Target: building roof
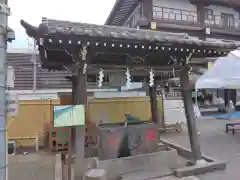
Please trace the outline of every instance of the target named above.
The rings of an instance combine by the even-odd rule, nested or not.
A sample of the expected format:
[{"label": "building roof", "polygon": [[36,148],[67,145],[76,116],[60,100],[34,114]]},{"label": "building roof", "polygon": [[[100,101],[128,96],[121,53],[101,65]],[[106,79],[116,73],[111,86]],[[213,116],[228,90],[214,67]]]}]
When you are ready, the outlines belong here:
[{"label": "building roof", "polygon": [[138,2],[140,2],[140,0],[116,0],[115,4],[111,11],[109,16],[105,23],[107,25],[112,25],[121,26],[130,14],[134,8],[135,7],[137,6]]},{"label": "building roof", "polygon": [[[7,64],[8,66],[12,66],[14,70],[15,79],[14,84],[14,90],[20,90],[17,92],[21,93],[24,93],[25,91],[32,92],[34,80],[33,79],[33,58],[36,57],[32,52],[34,51],[30,49],[14,49],[16,50],[11,50],[11,53],[7,53]],[[71,89],[72,85],[66,78],[66,76],[70,76],[72,73],[68,71],[49,71],[45,69],[42,69],[41,66],[37,66],[36,73],[36,87],[39,93],[39,90],[46,90],[57,89],[62,91],[65,89]],[[90,83],[89,82],[88,87],[92,92],[92,90],[97,88],[97,83]],[[36,58],[37,64],[40,65],[40,61],[39,58]],[[109,86],[104,85],[103,88],[109,88]]]},{"label": "building roof", "polygon": [[33,71],[32,54],[30,53],[8,53],[7,56],[7,64],[8,66],[12,66],[14,70],[15,79],[14,84],[14,89],[25,90],[31,90],[33,87]]},{"label": "building roof", "polygon": [[[116,0],[115,4],[110,13],[105,23],[106,25],[121,26],[122,26],[134,9],[138,4],[142,0]],[[238,8],[240,8],[240,0],[191,0],[194,2],[202,2],[209,4],[209,3],[216,4],[224,5],[233,7]]]}]

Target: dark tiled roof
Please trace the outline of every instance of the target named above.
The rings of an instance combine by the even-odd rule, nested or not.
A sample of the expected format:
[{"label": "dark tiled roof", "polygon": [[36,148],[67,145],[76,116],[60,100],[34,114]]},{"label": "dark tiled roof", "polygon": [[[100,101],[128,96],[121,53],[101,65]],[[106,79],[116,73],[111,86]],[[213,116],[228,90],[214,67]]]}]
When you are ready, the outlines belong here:
[{"label": "dark tiled roof", "polygon": [[[32,90],[33,88],[33,62],[32,60],[34,56],[30,53],[8,53],[7,57],[8,61],[7,62],[8,66],[12,66],[14,68],[15,76],[15,85],[14,89],[19,90]],[[71,88],[71,83],[70,83],[64,78],[70,74],[69,72],[58,72],[60,71],[51,72],[41,69],[41,67],[37,67],[37,89],[54,89]],[[37,64],[40,64],[39,60],[37,58]]]},{"label": "dark tiled roof", "polygon": [[134,42],[144,42],[155,43],[182,44],[182,45],[186,44],[191,45],[204,46],[214,48],[235,48],[240,45],[236,42],[214,41],[204,40],[200,40],[193,37],[187,37],[186,34],[180,34],[163,32],[159,31],[145,30],[140,30],[132,28],[120,27],[101,25],[90,24],[58,20],[48,19],[48,34],[53,34],[58,33],[67,35],[70,34],[75,34],[81,36],[86,36],[100,38],[107,38],[113,40],[128,40]]},{"label": "dark tiled roof", "polygon": [[31,54],[23,53],[8,53],[7,56],[7,64],[8,66],[12,66],[14,68],[15,78],[15,85],[14,89],[23,90],[29,90],[33,88],[33,75],[32,70],[33,66],[32,65],[33,63],[31,62],[32,56]]},{"label": "dark tiled roof", "polygon": [[[240,0],[212,0],[212,2],[221,3],[225,3],[227,5],[234,5],[240,7]],[[207,0],[209,1],[211,0]]]}]

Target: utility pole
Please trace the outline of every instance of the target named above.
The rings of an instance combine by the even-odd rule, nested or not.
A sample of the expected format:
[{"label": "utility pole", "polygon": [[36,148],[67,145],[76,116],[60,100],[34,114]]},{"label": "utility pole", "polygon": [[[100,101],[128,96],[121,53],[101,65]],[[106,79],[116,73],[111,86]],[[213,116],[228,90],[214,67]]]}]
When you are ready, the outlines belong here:
[{"label": "utility pole", "polygon": [[28,44],[28,48],[31,49],[33,48],[32,57],[31,61],[33,64],[32,73],[33,71],[33,84],[32,88],[33,92],[36,92],[36,86],[37,70],[37,60],[36,62],[37,54],[37,41],[33,38],[27,38]]},{"label": "utility pole", "polygon": [[6,64],[7,58],[7,41],[11,39],[12,40],[14,39],[14,35],[13,31],[10,32],[8,28],[8,17],[10,14],[10,7],[9,9],[7,0],[0,0],[0,180],[6,180],[8,179],[7,166],[8,166],[7,157],[8,152],[7,151],[7,146],[6,125],[6,104],[5,100],[6,96],[5,96],[7,69],[7,62]]}]

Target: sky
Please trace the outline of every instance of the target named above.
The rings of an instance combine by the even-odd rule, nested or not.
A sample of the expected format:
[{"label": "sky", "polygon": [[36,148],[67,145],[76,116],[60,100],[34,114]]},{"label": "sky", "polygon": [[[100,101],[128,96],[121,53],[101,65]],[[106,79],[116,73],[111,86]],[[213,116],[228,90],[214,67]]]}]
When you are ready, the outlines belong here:
[{"label": "sky", "polygon": [[28,48],[28,43],[26,34],[23,28],[20,24],[20,20],[22,19],[33,25],[38,26],[41,22],[41,18],[44,17],[55,19],[64,20],[74,21],[87,23],[100,24],[104,24],[116,0],[56,0],[9,0],[9,6],[11,9],[11,15],[9,18],[9,25],[15,32],[16,40],[9,44],[9,47],[14,48]]}]

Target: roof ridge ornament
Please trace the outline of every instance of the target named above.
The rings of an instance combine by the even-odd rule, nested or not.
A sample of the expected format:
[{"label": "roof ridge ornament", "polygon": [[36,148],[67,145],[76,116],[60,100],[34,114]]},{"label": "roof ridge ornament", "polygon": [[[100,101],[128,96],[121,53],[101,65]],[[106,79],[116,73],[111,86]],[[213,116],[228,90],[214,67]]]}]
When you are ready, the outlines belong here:
[{"label": "roof ridge ornament", "polygon": [[48,26],[48,19],[46,17],[42,17],[42,23]]}]

